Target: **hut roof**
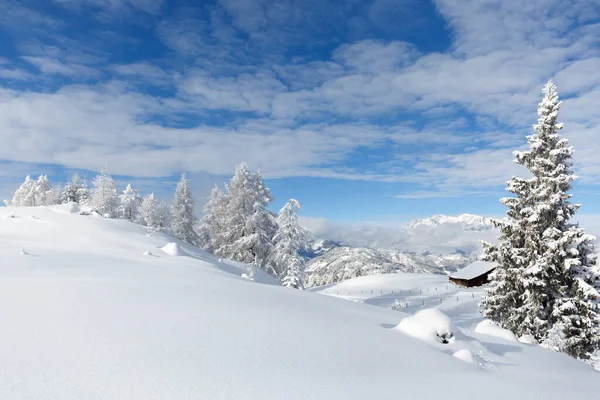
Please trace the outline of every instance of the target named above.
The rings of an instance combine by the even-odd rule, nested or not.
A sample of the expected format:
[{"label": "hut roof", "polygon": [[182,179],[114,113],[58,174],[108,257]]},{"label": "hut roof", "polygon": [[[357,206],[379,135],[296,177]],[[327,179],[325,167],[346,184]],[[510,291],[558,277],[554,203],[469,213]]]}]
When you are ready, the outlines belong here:
[{"label": "hut roof", "polygon": [[470,264],[454,273],[450,275],[450,278],[469,280],[485,274],[496,268],[497,264],[491,262],[481,261],[477,261],[471,264]]}]

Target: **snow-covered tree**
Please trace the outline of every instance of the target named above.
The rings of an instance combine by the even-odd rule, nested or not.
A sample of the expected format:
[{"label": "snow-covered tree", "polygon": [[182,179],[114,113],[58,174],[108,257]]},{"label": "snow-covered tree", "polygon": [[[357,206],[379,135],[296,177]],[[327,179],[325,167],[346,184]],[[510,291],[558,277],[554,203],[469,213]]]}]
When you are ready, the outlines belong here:
[{"label": "snow-covered tree", "polygon": [[119,205],[119,201],[115,183],[111,176],[106,171],[102,171],[95,179],[93,183],[94,188],[92,193],[91,204],[93,209],[102,215],[109,218],[114,218],[118,217]]},{"label": "snow-covered tree", "polygon": [[81,204],[87,204],[90,198],[90,194],[85,180],[81,179],[79,175],[76,172],[72,177],[70,181],[66,184],[61,194],[60,199],[60,203],[66,203],[75,202]]},{"label": "snow-covered tree", "polygon": [[35,199],[36,201],[35,193],[36,181],[33,180],[29,174],[25,179],[25,180],[15,192],[11,201],[7,201],[6,204],[12,206],[17,207],[26,206],[24,207],[32,206],[36,206]]},{"label": "snow-covered tree", "polygon": [[17,190],[14,195],[12,200],[6,203],[7,205],[18,206],[42,206],[55,204],[54,193],[53,188],[46,175],[41,174],[35,182],[28,174],[25,181]]},{"label": "snow-covered tree", "polygon": [[222,245],[220,238],[222,237],[222,230],[224,225],[226,205],[228,198],[216,185],[212,190],[208,200],[204,207],[204,212],[199,229],[199,243],[202,248],[214,254]]},{"label": "snow-covered tree", "polygon": [[157,207],[158,224],[159,230],[167,232],[172,230],[172,212],[171,205],[163,201],[159,201]]},{"label": "snow-covered tree", "polygon": [[35,205],[49,205],[49,195],[52,190],[52,186],[46,175],[41,174],[39,177],[34,186]]},{"label": "snow-covered tree", "polygon": [[194,211],[195,203],[186,178],[185,174],[182,174],[181,179],[176,188],[172,206],[172,215],[171,228],[174,236],[185,242],[196,245],[199,243],[199,237],[196,231],[197,218]]},{"label": "snow-covered tree", "polygon": [[299,250],[305,249],[310,235],[307,230],[299,225],[298,216],[300,205],[298,201],[294,199],[290,199],[280,211],[277,220],[278,228],[273,240],[275,244],[271,257],[271,264],[274,270],[274,275],[280,278],[285,285],[297,288],[303,288],[303,268],[304,260],[299,254]]},{"label": "snow-covered tree", "polygon": [[120,196],[120,215],[125,219],[132,221],[136,221],[139,216],[139,209],[142,203],[142,199],[138,191],[132,188],[131,184],[128,184],[127,186]]},{"label": "snow-covered tree", "polygon": [[485,244],[486,259],[498,263],[498,268],[492,276],[492,281],[481,304],[483,315],[520,336],[534,337],[539,343],[579,358],[588,358],[599,347],[600,323],[598,304],[598,291],[600,276],[594,253],[594,237],[586,234],[584,230],[570,221],[580,206],[569,202],[571,196],[568,192],[576,178],[572,171],[572,147],[568,146],[568,141],[558,136],[563,124],[557,123],[558,112],[561,106],[555,85],[549,81],[543,88],[544,97],[538,108],[539,119],[534,134],[528,137],[529,151],[515,152],[516,163],[524,166],[532,173],[530,178],[512,178],[506,189],[517,196],[500,200],[507,206],[508,220],[495,222],[501,233],[497,245]]},{"label": "snow-covered tree", "polygon": [[214,251],[219,256],[253,264],[266,271],[272,270],[269,264],[271,252],[273,248],[273,239],[277,226],[275,218],[266,208],[272,200],[271,192],[266,187],[259,172],[253,174],[248,169],[246,164],[242,163],[236,167],[236,171],[228,186],[227,202],[224,214],[223,226],[219,234],[220,247]]},{"label": "snow-covered tree", "polygon": [[50,205],[61,204],[61,200],[62,188],[60,185],[53,185],[51,189],[46,193],[46,200],[48,205]]},{"label": "snow-covered tree", "polygon": [[287,286],[288,287],[297,289],[304,290],[304,278],[303,273],[301,269],[301,265],[297,263],[292,263],[287,267],[285,275],[281,281],[283,286]]},{"label": "snow-covered tree", "polygon": [[162,227],[162,223],[158,208],[160,203],[156,199],[154,193],[149,193],[151,194],[145,196],[140,207],[140,219],[143,225],[145,225],[151,231],[160,231]]}]

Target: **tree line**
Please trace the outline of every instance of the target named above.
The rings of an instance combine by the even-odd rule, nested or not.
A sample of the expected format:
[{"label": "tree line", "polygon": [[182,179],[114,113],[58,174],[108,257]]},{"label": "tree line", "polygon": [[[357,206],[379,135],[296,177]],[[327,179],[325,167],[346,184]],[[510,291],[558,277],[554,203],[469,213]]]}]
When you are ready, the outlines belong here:
[{"label": "tree line", "polygon": [[76,173],[63,188],[52,185],[45,174],[35,180],[28,176],[15,193],[12,199],[4,202],[10,206],[43,206],[75,202],[90,207],[92,212],[106,218],[122,218],[146,226],[149,231],[168,233],[183,241],[200,247],[220,257],[251,264],[281,280],[283,285],[299,289],[304,289],[304,278],[303,267],[305,260],[298,252],[305,249],[311,237],[310,233],[298,223],[300,204],[296,199],[290,199],[277,215],[266,208],[273,200],[272,194],[265,184],[260,172],[250,172],[246,164],[242,163],[236,167],[235,173],[223,191],[217,187],[213,189],[204,209],[204,214],[199,224],[195,211],[195,201],[184,173],[177,185],[171,205],[160,201],[151,193],[143,197],[129,183],[119,195],[115,182],[106,171],[102,171],[92,182],[92,188],[88,188],[87,182]]}]

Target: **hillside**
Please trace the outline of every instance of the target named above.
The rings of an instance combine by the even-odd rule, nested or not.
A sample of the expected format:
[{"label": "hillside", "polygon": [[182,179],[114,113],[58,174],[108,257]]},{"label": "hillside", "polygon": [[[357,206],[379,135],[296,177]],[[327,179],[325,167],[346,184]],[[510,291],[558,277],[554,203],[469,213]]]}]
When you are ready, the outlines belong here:
[{"label": "hillside", "polygon": [[[277,282],[257,270],[255,283],[245,278],[247,265],[220,260],[191,246],[172,244],[173,239],[164,235],[148,236],[143,227],[121,220],[111,220],[79,215],[77,208],[70,205],[50,208],[0,208],[0,316],[0,398],[24,400],[126,399],[297,400],[374,399],[469,399],[483,396],[487,399],[597,399],[599,374],[586,365],[561,354],[471,331],[472,324],[460,323],[463,316],[471,318],[472,301],[465,314],[458,310],[450,315],[458,325],[457,340],[448,345],[431,343],[412,336],[407,327],[394,328],[410,314],[278,286]],[[365,277],[339,284],[363,289],[380,277]],[[485,363],[475,365],[460,355],[479,348]],[[423,285],[415,281],[388,283],[396,288]],[[405,278],[432,280],[440,277],[406,274]],[[404,274],[389,275],[399,280]]]}]

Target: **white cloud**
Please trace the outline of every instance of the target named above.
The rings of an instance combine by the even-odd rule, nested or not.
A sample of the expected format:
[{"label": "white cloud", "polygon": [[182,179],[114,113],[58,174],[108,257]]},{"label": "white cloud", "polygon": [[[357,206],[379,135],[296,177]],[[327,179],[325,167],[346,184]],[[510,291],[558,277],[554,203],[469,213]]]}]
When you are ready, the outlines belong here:
[{"label": "white cloud", "polygon": [[457,250],[472,250],[479,249],[481,240],[494,241],[497,235],[496,231],[464,231],[459,226],[451,225],[444,225],[437,227],[420,227],[416,229],[405,230],[401,229],[406,221],[393,223],[389,221],[385,223],[379,222],[357,223],[351,224],[335,223],[323,218],[300,217],[301,224],[311,231],[316,238],[335,240],[352,246],[376,248],[393,248],[407,252],[412,252],[420,254],[425,252],[446,253],[453,253]]},{"label": "white cloud", "polygon": [[165,0],[54,0],[55,3],[60,4],[66,7],[75,8],[88,7],[97,8],[114,15],[115,14],[122,13],[131,9],[139,10],[149,14],[156,15],[160,13],[165,3]]},{"label": "white cloud", "polygon": [[[417,191],[398,195],[405,198],[462,196],[476,192],[492,192],[520,170],[512,161],[512,150],[522,146],[534,120],[542,82],[553,76],[568,96],[561,115],[567,136],[576,148],[577,171],[585,183],[600,183],[599,143],[594,136],[600,127],[596,106],[600,100],[598,25],[581,25],[598,11],[596,1],[529,3],[514,0],[436,1],[439,12],[447,20],[453,35],[453,47],[446,52],[425,54],[406,42],[369,40],[345,41],[343,37],[327,36],[341,44],[323,61],[298,58],[286,61],[281,55],[287,46],[309,42],[316,33],[327,33],[333,23],[349,24],[362,10],[330,1],[292,2],[225,0],[205,15],[197,9],[180,9],[158,23],[155,32],[170,51],[164,60],[107,65],[109,54],[57,33],[65,24],[19,4],[11,8],[8,2],[0,0],[0,9],[10,13],[11,22],[2,12],[0,18],[16,38],[30,27],[55,33],[47,38],[15,39],[23,60],[41,70],[41,76],[64,76],[76,83],[42,93],[0,90],[0,136],[5,144],[0,151],[0,158],[20,162],[44,161],[76,168],[97,169],[110,165],[114,172],[155,177],[183,170],[228,174],[236,163],[244,159],[271,177],[312,176],[415,183]],[[110,11],[141,10],[147,14],[160,14],[165,2],[148,0],[60,0],[61,4]],[[388,1],[378,1],[361,21],[352,21],[356,29],[383,20]],[[25,79],[29,75],[17,66],[2,64],[0,78]],[[148,85],[175,91],[173,95],[150,96],[143,89]],[[350,168],[345,161],[360,152],[368,162]],[[401,11],[398,3],[391,14]]]},{"label": "white cloud", "polygon": [[88,78],[96,78],[103,74],[102,72],[94,68],[79,64],[69,63],[64,63],[56,59],[44,57],[36,57],[26,56],[22,59],[38,68],[43,74],[50,75],[60,75],[70,77],[83,79]]}]

